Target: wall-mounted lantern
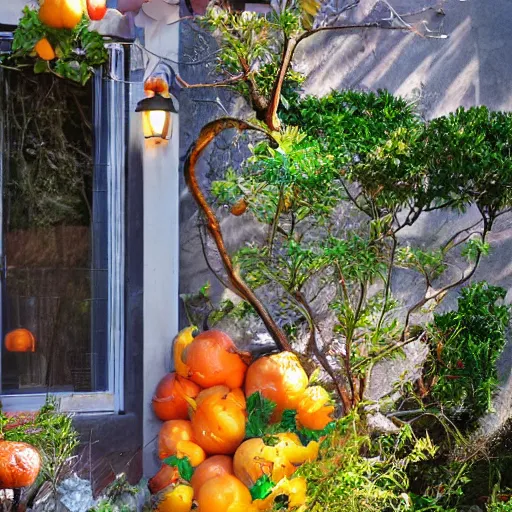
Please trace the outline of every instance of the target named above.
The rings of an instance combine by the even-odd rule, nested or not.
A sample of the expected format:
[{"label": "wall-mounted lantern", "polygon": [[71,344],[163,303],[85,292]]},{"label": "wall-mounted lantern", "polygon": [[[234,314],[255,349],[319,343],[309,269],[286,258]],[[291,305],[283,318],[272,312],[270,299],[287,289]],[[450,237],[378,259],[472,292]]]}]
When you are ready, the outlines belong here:
[{"label": "wall-mounted lantern", "polygon": [[145,138],[154,138],[157,143],[171,138],[172,132],[172,113],[178,113],[171,98],[162,96],[159,92],[153,96],[142,100],[137,105],[136,112],[142,112],[143,132]]},{"label": "wall-mounted lantern", "polygon": [[152,139],[157,143],[170,139],[172,134],[172,114],[177,113],[169,90],[170,76],[173,70],[165,69],[162,71],[153,73],[144,83],[144,90],[147,97],[139,102],[136,108],[136,112],[142,112],[143,130],[145,139]]}]

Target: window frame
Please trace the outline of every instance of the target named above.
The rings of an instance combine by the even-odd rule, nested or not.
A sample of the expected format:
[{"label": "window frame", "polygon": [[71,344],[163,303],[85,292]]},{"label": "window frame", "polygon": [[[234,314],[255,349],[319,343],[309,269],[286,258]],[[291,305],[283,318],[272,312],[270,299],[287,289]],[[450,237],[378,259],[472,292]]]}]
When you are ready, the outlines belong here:
[{"label": "window frame", "polygon": [[[125,406],[124,394],[125,338],[125,269],[126,247],[126,175],[126,159],[127,121],[125,111],[127,95],[126,86],[126,57],[125,46],[121,43],[105,42],[109,57],[106,74],[99,68],[93,77],[94,172],[107,172],[108,222],[108,385],[107,391],[89,392],[46,392],[30,394],[2,394],[0,377],[0,398],[3,410],[8,412],[31,411],[39,409],[45,402],[49,395],[56,397],[62,411],[82,413],[123,413]],[[0,101],[0,155],[4,153],[5,142],[3,125],[5,121],[3,116],[4,106]],[[3,196],[3,179],[4,165],[3,158],[0,158],[0,192]],[[5,41],[12,41],[12,34],[0,32],[0,40]],[[4,263],[3,235],[0,231],[0,254]],[[3,199],[0,203],[0,226],[3,226]],[[1,306],[4,299],[0,292],[0,325],[2,325]],[[0,68],[0,83],[3,79],[3,72]],[[0,280],[4,279],[3,272],[0,272]]]}]

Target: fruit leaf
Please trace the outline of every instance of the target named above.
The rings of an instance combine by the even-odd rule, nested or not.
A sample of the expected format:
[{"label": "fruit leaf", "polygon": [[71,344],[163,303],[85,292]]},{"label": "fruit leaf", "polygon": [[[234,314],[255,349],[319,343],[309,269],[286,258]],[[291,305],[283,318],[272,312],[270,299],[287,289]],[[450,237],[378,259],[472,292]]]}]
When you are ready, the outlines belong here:
[{"label": "fruit leaf", "polygon": [[268,425],[273,412],[276,406],[274,402],[266,398],[259,392],[255,392],[247,398],[247,409],[248,419],[246,427],[246,438],[262,437],[267,431]]},{"label": "fruit leaf", "polygon": [[312,430],[304,428],[300,429],[298,432],[299,437],[303,445],[306,446],[309,442],[314,441],[319,441],[321,437],[325,436],[334,431],[337,423],[333,421],[327,424],[325,428],[321,430]]},{"label": "fruit leaf", "polygon": [[194,469],[191,464],[188,457],[179,458],[176,456],[171,456],[164,459],[163,462],[168,465],[177,468],[179,472],[181,478],[187,481],[190,481],[194,473]]},{"label": "fruit leaf", "polygon": [[295,432],[297,429],[296,423],[296,419],[297,411],[288,409],[283,412],[282,418],[279,424],[280,431],[291,432]]},{"label": "fruit leaf", "polygon": [[269,476],[265,474],[260,477],[251,488],[250,491],[253,500],[260,499],[264,499],[271,494],[272,490],[275,486],[274,482],[271,481]]}]

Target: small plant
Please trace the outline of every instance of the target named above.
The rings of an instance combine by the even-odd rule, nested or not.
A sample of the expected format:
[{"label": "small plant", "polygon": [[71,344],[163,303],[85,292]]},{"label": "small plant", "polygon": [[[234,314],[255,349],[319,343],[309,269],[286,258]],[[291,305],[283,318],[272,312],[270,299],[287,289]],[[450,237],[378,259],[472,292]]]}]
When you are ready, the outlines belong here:
[{"label": "small plant", "polygon": [[502,303],[507,291],[481,281],[462,289],[458,302],[458,309],[444,314],[436,315],[430,329],[432,351],[430,360],[431,364],[428,372],[432,381],[431,395],[434,400],[453,410],[465,411],[474,420],[492,409],[492,397],[498,385],[498,380],[496,364],[504,348],[506,341],[505,333],[510,319],[510,308]]},{"label": "small plant", "polygon": [[327,437],[322,446],[319,460],[303,465],[295,474],[305,477],[308,482],[308,511],[315,512],[326,510],[330,512],[380,511],[385,510],[403,511],[412,509],[412,500],[409,494],[409,483],[408,470],[409,466],[431,459],[435,456],[437,449],[428,436],[417,438],[409,426],[403,427],[398,434],[372,439],[364,429],[364,423],[355,412],[338,422],[335,431]]}]

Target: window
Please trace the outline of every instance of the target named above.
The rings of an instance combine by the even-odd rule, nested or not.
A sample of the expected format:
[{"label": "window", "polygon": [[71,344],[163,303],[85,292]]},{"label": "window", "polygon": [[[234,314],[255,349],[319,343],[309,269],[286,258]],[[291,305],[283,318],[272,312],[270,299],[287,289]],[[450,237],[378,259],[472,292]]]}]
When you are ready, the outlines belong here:
[{"label": "window", "polygon": [[38,407],[48,393],[60,396],[63,409],[104,411],[123,410],[122,380],[124,356],[124,241],[125,85],[123,81],[125,62],[123,46],[109,44],[111,76],[120,77],[120,81],[105,80],[100,71],[84,88],[50,75],[6,70],[0,73],[1,93],[1,168],[2,218],[0,292],[2,337],[19,329],[27,329],[36,338],[33,350],[16,352],[16,347],[2,342],[0,373],[0,393],[4,407],[8,409],[26,410]]}]

